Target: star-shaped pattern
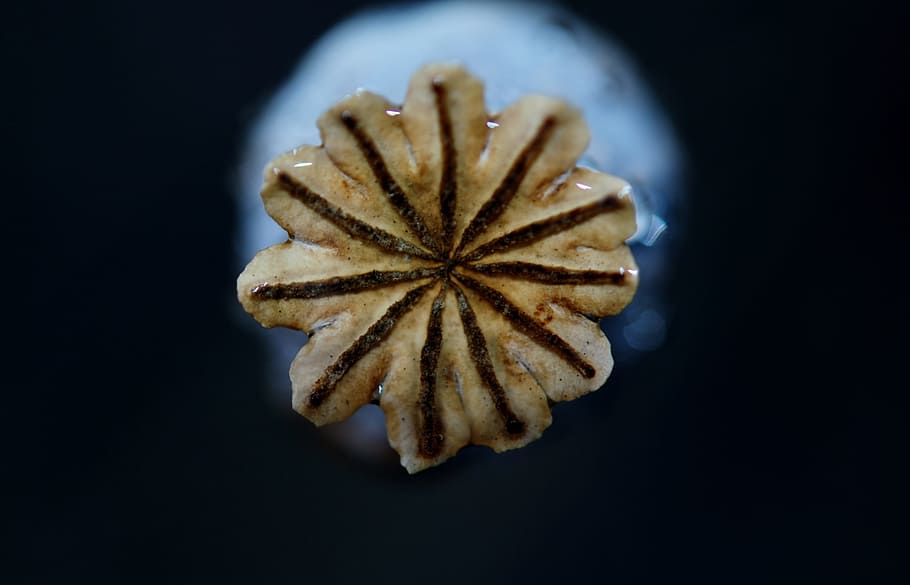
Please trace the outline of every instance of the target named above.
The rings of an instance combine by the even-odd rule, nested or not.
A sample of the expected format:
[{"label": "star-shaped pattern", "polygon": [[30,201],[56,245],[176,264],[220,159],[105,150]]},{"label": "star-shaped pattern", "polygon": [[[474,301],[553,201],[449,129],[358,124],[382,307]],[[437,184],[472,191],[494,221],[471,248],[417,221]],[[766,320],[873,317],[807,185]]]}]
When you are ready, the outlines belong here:
[{"label": "star-shaped pattern", "polygon": [[579,112],[560,100],[539,96],[526,96],[494,116],[485,111],[482,83],[458,65],[433,64],[416,71],[401,107],[365,91],[348,97],[318,119],[324,145],[299,147],[268,164],[262,196],[267,212],[289,233],[289,240],[259,252],[238,278],[238,296],[245,309],[265,327],[282,326],[305,331],[310,337],[290,366],[294,409],[318,425],[343,420],[371,401],[384,410],[390,443],[400,454],[402,465],[412,473],[444,461],[468,443],[486,445],[498,451],[519,447],[539,437],[551,422],[550,402],[570,400],[601,387],[613,367],[609,344],[597,319],[620,312],[633,298],[639,273],[625,240],[635,232],[634,209],[626,181],[574,164],[587,145],[588,132]]}]

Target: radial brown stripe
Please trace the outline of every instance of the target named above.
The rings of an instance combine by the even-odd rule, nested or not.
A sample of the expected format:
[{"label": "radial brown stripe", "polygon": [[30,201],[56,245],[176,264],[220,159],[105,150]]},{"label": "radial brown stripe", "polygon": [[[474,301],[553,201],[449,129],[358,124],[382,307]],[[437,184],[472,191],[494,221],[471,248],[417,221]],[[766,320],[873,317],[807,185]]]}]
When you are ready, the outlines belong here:
[{"label": "radial brown stripe", "polygon": [[369,329],[341,354],[338,358],[315,383],[308,400],[310,407],[318,407],[334,390],[338,383],[349,370],[372,349],[386,338],[401,317],[416,304],[433,282],[411,289],[402,299],[389,307],[383,316],[371,325]]},{"label": "radial brown stripe", "polygon": [[373,271],[365,273],[308,282],[299,282],[272,284],[265,283],[255,286],[251,291],[251,296],[258,299],[267,300],[308,299],[355,293],[383,287],[405,281],[416,280],[440,275],[440,268],[424,268],[407,271]]},{"label": "radial brown stripe", "polygon": [[504,276],[548,284],[560,285],[565,284],[577,284],[582,285],[607,284],[620,285],[625,283],[625,270],[615,271],[573,270],[557,266],[548,266],[517,261],[513,262],[482,264],[469,264],[465,266],[471,270],[489,275]]},{"label": "radial brown stripe", "polygon": [[372,140],[361,127],[356,117],[350,111],[345,111],[340,114],[342,122],[355,139],[381,188],[387,195],[389,200],[414,233],[425,246],[438,254],[440,250],[438,241],[411,204],[401,188],[391,175],[385,162]]},{"label": "radial brown stripe", "polygon": [[528,171],[540,155],[547,141],[555,128],[555,118],[547,117],[540,126],[534,138],[517,157],[512,166],[489,200],[485,202],[465,230],[456,251],[456,255],[467,245],[487,229],[490,224],[500,216],[516,194]]},{"label": "radial brown stripe", "polygon": [[529,315],[517,307],[499,292],[480,282],[463,274],[454,274],[458,280],[470,288],[534,341],[558,355],[587,378],[593,378],[596,373],[595,368],[584,359],[579,353],[560,337],[542,326]]},{"label": "radial brown stripe", "polygon": [[436,407],[436,391],[437,369],[442,342],[442,314],[445,304],[445,297],[447,293],[446,281],[443,281],[439,293],[433,302],[428,323],[426,340],[422,349],[420,364],[420,387],[418,399],[418,405],[421,417],[419,428],[419,451],[423,456],[432,457],[438,455],[441,450],[444,439],[443,431]]},{"label": "radial brown stripe", "polygon": [[598,201],[545,219],[519,228],[482,245],[463,256],[462,260],[466,262],[473,262],[487,255],[528,244],[571,228],[600,214],[615,211],[624,207],[623,201],[614,193]]},{"label": "radial brown stripe", "polygon": [[485,338],[477,322],[476,316],[461,289],[453,283],[453,287],[458,301],[458,308],[467,340],[470,356],[481,379],[486,386],[496,409],[505,423],[506,432],[511,435],[519,435],[524,431],[525,425],[514,413],[508,403],[505,392],[497,378],[489,355]]},{"label": "radial brown stripe", "polygon": [[279,183],[285,191],[316,213],[353,237],[391,251],[428,259],[435,259],[433,254],[398,237],[359,220],[314,192],[285,172],[280,172],[277,177]]},{"label": "radial brown stripe", "polygon": [[442,171],[439,190],[441,218],[443,231],[442,236],[442,249],[448,258],[451,251],[455,227],[455,216],[457,185],[457,152],[454,141],[446,89],[441,80],[434,80],[432,85],[438,112],[442,162]]}]

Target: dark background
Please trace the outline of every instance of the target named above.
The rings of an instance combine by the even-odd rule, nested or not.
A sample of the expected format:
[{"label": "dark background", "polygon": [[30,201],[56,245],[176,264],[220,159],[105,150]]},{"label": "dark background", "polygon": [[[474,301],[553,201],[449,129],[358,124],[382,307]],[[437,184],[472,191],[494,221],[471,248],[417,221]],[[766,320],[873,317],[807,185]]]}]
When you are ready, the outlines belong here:
[{"label": "dark background", "polygon": [[236,318],[232,172],[248,122],[318,34],[363,3],[264,0],[252,3],[186,2],[33,3],[15,8],[3,28],[14,81],[7,89],[6,156],[14,182],[8,232],[25,252],[29,278],[8,282],[16,299],[8,312],[29,336],[13,335],[30,371],[7,392],[27,399],[25,417],[11,411],[5,481],[16,492],[5,521],[12,543],[0,579],[7,583],[607,582],[611,583],[895,582],[907,563],[905,448],[904,378],[891,378],[887,364],[905,362],[902,247],[908,227],[903,185],[907,151],[897,116],[909,101],[904,84],[907,52],[898,15],[873,4],[568,2],[625,44],[673,119],[689,156],[689,222],[672,283],[676,311],[665,347],[616,372],[608,389],[583,399],[586,413],[570,428],[556,420],[543,439],[520,451],[498,456],[477,448],[419,476],[353,462],[328,446],[306,420],[276,406],[263,387],[265,351]]}]

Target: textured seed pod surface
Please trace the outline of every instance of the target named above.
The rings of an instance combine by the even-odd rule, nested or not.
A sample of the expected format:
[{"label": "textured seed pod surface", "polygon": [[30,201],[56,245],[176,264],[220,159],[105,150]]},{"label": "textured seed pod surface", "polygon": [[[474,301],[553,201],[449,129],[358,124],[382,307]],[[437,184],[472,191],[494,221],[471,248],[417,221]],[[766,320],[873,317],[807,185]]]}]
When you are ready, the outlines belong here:
[{"label": "textured seed pod surface", "polygon": [[432,64],[414,74],[403,105],[392,104],[377,95],[362,91],[342,101],[318,119],[323,145],[298,147],[267,165],[262,196],[268,214],[289,233],[289,240],[259,252],[238,278],[238,296],[244,308],[263,325],[295,328],[311,336],[290,366],[294,409],[318,425],[344,420],[365,404],[378,401],[385,414],[389,441],[411,474],[443,461],[471,442],[500,451],[520,447],[539,437],[551,423],[550,402],[572,400],[602,386],[613,366],[609,343],[597,320],[619,312],[633,299],[639,273],[625,241],[635,232],[635,209],[625,180],[575,165],[589,139],[581,113],[561,100],[528,95],[493,116],[486,111],[482,83],[458,65]]}]

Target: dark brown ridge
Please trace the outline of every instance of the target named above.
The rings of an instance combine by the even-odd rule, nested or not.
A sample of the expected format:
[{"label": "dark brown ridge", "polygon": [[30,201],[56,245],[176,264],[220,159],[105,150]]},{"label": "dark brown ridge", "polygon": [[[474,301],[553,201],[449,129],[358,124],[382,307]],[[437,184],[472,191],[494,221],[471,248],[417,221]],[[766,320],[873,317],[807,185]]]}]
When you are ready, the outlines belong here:
[{"label": "dark brown ridge", "polygon": [[462,260],[468,262],[473,262],[487,255],[508,249],[525,245],[568,229],[601,214],[618,210],[624,206],[622,200],[614,193],[596,202],[533,223],[517,229],[478,247],[464,256]]},{"label": "dark brown ridge", "polygon": [[439,293],[433,302],[428,323],[426,340],[421,352],[420,369],[420,388],[418,398],[418,404],[421,417],[419,428],[419,453],[426,457],[434,457],[440,453],[444,439],[443,432],[436,408],[436,391],[437,369],[442,343],[442,314],[445,304],[445,297],[447,293],[446,281],[443,281]]},{"label": "dark brown ridge", "polygon": [[255,286],[251,291],[251,296],[258,299],[269,300],[308,299],[355,293],[407,281],[438,276],[440,272],[440,268],[424,268],[407,271],[373,271],[365,273],[307,282],[295,282],[283,284],[271,284],[265,283]]},{"label": "dark brown ridge", "polygon": [[280,172],[277,177],[279,183],[285,191],[316,213],[353,237],[393,252],[407,254],[427,259],[435,259],[435,255],[400,238],[359,220],[314,192],[285,172]]},{"label": "dark brown ridge", "polygon": [[371,325],[369,329],[341,354],[338,358],[315,383],[308,400],[310,407],[318,407],[334,390],[338,383],[349,370],[372,349],[378,344],[384,341],[400,318],[413,306],[434,283],[431,282],[411,290],[401,299],[388,308],[383,316]]},{"label": "dark brown ridge", "polygon": [[461,289],[453,283],[453,288],[457,297],[459,312],[468,344],[470,355],[480,377],[487,387],[496,409],[504,421],[507,433],[514,436],[519,435],[524,431],[525,425],[514,413],[511,409],[506,398],[505,391],[497,379],[488,351],[485,338],[477,322],[476,316]]},{"label": "dark brown ridge", "polygon": [[548,266],[517,261],[511,262],[465,265],[471,270],[490,275],[498,275],[505,276],[549,284],[607,284],[620,285],[625,283],[625,271],[611,271],[573,270],[560,267]]},{"label": "dark brown ridge", "polygon": [[534,138],[519,155],[502,181],[490,198],[481,208],[464,231],[459,244],[455,252],[456,255],[462,250],[500,216],[517,192],[528,171],[540,155],[547,141],[555,128],[555,118],[547,117],[541,125]]},{"label": "dark brown ridge", "polygon": [[446,89],[441,81],[437,80],[432,84],[438,113],[442,162],[442,172],[439,193],[441,209],[442,232],[442,248],[448,254],[451,250],[453,243],[452,241],[455,229],[455,212],[457,188],[457,153],[454,142],[450,115],[448,106]]},{"label": "dark brown ridge", "polygon": [[514,305],[502,294],[478,281],[458,272],[456,278],[470,288],[530,338],[542,346],[557,354],[578,371],[587,378],[593,378],[596,373],[595,368],[591,365],[573,348],[559,336],[543,327],[529,315]]},{"label": "dark brown ridge", "polygon": [[439,243],[417,212],[412,206],[401,188],[390,174],[384,160],[371,139],[361,127],[355,116],[350,111],[342,111],[341,120],[357,142],[365,158],[382,189],[387,195],[389,200],[419,239],[428,248],[435,253],[440,254]]}]

